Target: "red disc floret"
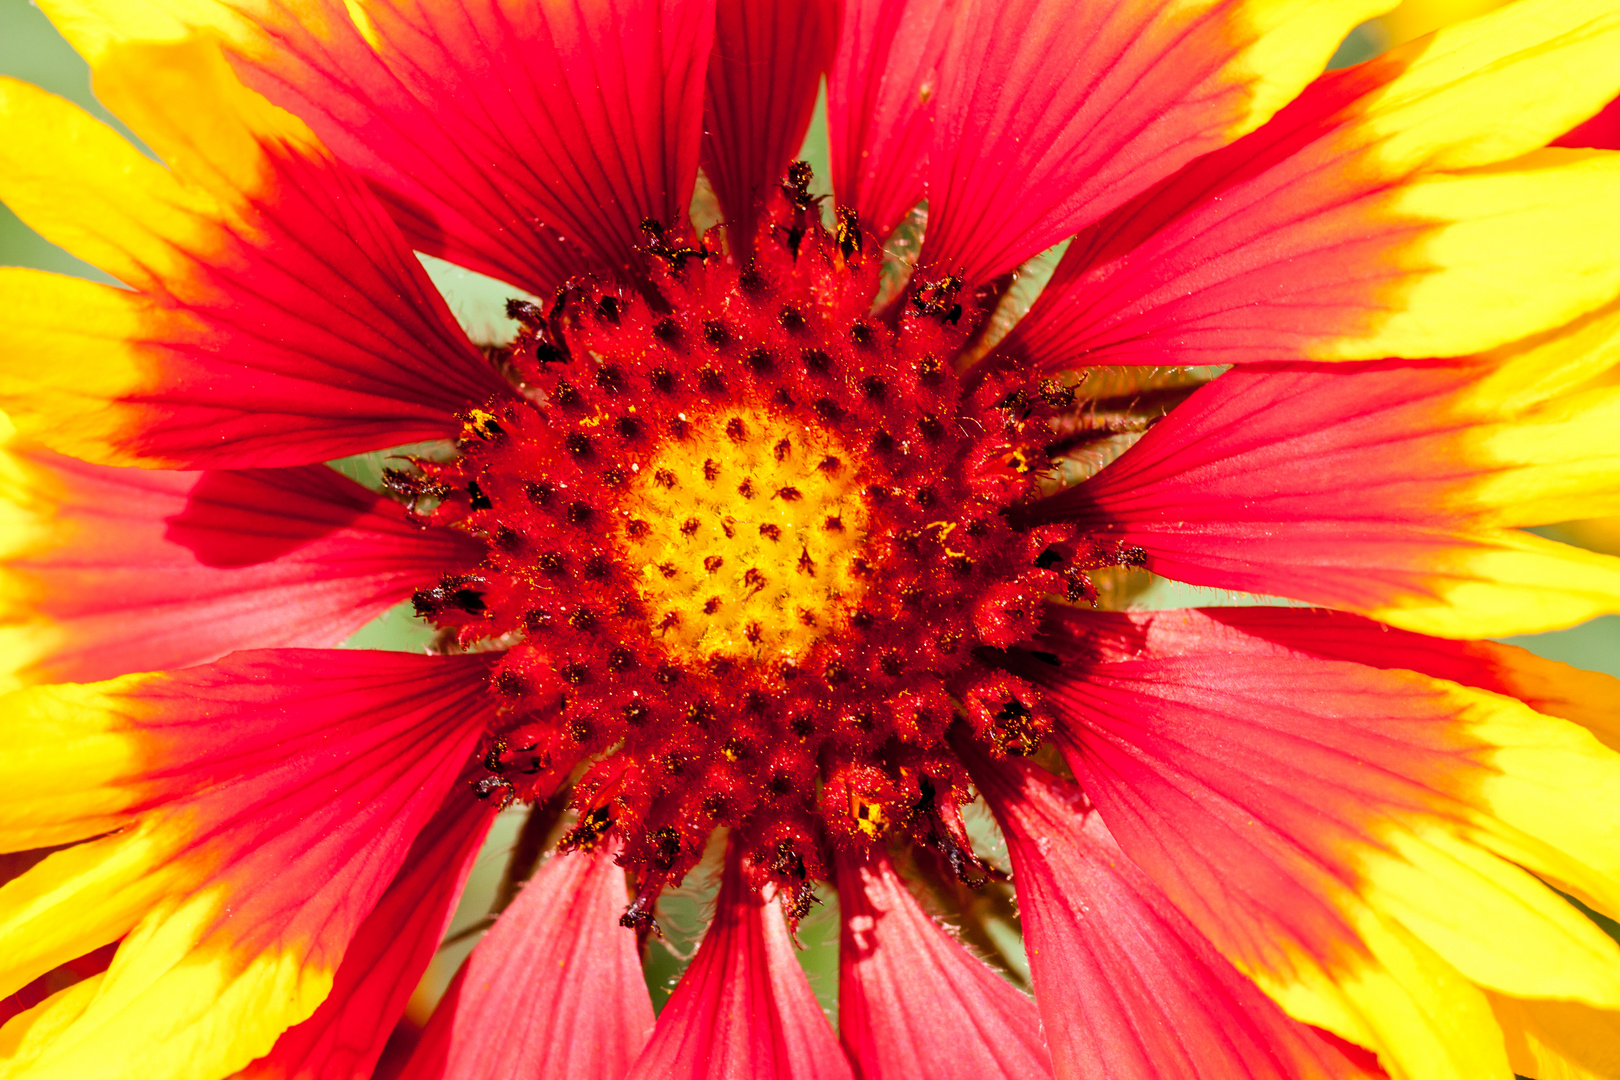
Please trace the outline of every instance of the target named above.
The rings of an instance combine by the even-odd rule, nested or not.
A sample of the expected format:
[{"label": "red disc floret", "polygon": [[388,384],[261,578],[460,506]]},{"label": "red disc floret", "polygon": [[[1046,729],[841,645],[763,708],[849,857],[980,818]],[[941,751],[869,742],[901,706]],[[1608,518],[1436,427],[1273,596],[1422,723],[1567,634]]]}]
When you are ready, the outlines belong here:
[{"label": "red disc floret", "polygon": [[[793,915],[806,909],[810,879],[827,876],[829,847],[897,833],[941,849],[967,877],[977,872],[958,809],[972,795],[944,734],[957,721],[995,755],[1033,753],[1048,729],[1034,689],[988,662],[996,651],[1033,636],[1044,596],[1085,593],[1072,539],[1062,528],[1016,529],[1007,511],[1038,497],[1052,415],[1073,393],[1003,371],[966,394],[953,363],[970,331],[952,279],[914,283],[904,303],[875,315],[882,252],[845,211],[830,231],[788,185],[746,263],[648,224],[648,271],[640,284],[588,279],[561,291],[548,309],[514,303],[523,330],[505,358],[523,397],[469,412],[456,459],[391,477],[424,519],[465,530],[488,545],[482,565],[417,592],[416,609],[462,648],[505,648],[492,683],[506,718],[487,746],[485,796],[539,798],[573,774],[577,823],[564,845],[585,846],[614,830],[642,888],[626,922],[645,927],[659,889],[685,876],[717,826],[741,831],[757,872],[776,882]],[[771,639],[737,607],[769,596],[780,628]],[[755,513],[766,505],[808,521],[799,540]],[[775,477],[768,492],[739,463],[750,453]],[[696,511],[648,520],[647,506],[679,506],[689,497]],[[839,500],[844,513],[815,511],[814,499]],[[679,557],[647,557],[655,541]]]}]

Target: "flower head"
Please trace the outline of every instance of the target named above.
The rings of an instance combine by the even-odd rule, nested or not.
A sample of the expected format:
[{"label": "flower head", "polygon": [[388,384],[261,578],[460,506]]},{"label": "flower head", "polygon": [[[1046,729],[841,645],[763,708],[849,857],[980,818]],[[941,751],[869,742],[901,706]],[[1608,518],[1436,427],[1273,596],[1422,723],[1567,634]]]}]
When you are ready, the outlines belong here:
[{"label": "flower head", "polygon": [[[25,83],[0,83],[0,200],[127,288],[5,269],[0,399],[17,428],[5,457],[8,663],[0,900],[0,1077],[356,1077],[374,1072],[498,809],[528,803],[526,881],[455,979],[402,1070],[407,1077],[1479,1077],[1601,1075],[1620,1038],[1620,949],[1590,916],[1620,914],[1620,685],[1481,638],[1560,627],[1620,607],[1620,563],[1519,529],[1620,512],[1612,434],[1620,344],[1620,155],[1545,147],[1616,96],[1620,10],[1607,0],[1527,0],[1345,71],[1318,74],[1346,30],[1391,5],[1372,0],[844,0],[592,3],[416,0],[51,0],[45,6],[93,66],[97,91],[154,155]],[[710,930],[656,1022],[638,967],[663,894],[695,872],[716,839],[720,886]],[[1029,997],[934,921],[927,903],[1016,895],[1027,949]],[[474,345],[411,249],[509,282],[511,334]],[[792,957],[798,920],[836,894],[840,922],[837,1036]],[[1152,612],[1127,608],[1146,574],[1313,604]],[[366,620],[403,600],[434,636],[429,655],[334,649]],[[825,76],[832,198],[797,155]],[[320,463],[405,445],[370,491]],[[1019,267],[1067,240],[1051,279],[1025,314]],[[1003,862],[963,818],[981,797],[1007,846]]]}]

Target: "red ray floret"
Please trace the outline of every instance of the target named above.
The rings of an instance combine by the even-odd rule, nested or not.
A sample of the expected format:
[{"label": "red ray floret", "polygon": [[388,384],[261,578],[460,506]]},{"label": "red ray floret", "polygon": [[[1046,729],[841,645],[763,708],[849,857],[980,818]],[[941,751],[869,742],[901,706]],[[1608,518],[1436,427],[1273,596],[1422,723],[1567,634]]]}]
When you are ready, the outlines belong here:
[{"label": "red ray floret", "polygon": [[620,270],[631,261],[643,217],[672,220],[690,204],[698,163],[704,77],[714,25],[714,0],[638,0],[612,4],[486,0],[444,3],[396,0],[368,4],[357,19],[340,0],[293,3],[258,4],[229,41],[246,82],[308,121],[323,141],[376,187],[414,246],[544,295],[581,270]]},{"label": "red ray floret", "polygon": [[480,548],[450,530],[425,530],[407,521],[397,502],[374,495],[324,465],[278,470],[183,472],[97,466],[15,442],[6,448],[15,465],[4,495],[31,520],[7,555],[7,619],[21,640],[14,650],[22,681],[88,680],[204,662],[244,646],[335,646],[378,613],[409,596],[420,579],[449,563],[476,564]]},{"label": "red ray floret", "polygon": [[632,936],[619,929],[614,919],[626,900],[625,873],[613,864],[614,844],[605,843],[590,851],[554,855],[521,891],[468,958],[436,1010],[400,1080],[493,1080],[540,1075],[566,1080],[622,1079],[652,1030],[653,1015]]},{"label": "red ray floret", "polygon": [[902,1080],[922,1075],[952,1080],[1025,1080],[1054,1075],[1034,1003],[956,941],[920,907],[881,846],[841,853],[837,868],[841,920],[839,1018],[842,1041],[860,1076],[869,1080]]},{"label": "red ray floret", "polygon": [[1058,1076],[1064,1080],[1287,1080],[1385,1076],[1368,1053],[1289,1018],[1246,977],[1238,972],[1119,848],[1079,788],[1024,762],[980,759],[973,762],[972,772],[1004,829],[1018,887],[1019,908],[1035,991]]},{"label": "red ray floret", "polygon": [[419,981],[438,949],[496,813],[493,804],[468,799],[465,784],[452,787],[438,811],[417,836],[392,882],[356,931],[335,974],[332,990],[310,1018],[286,1030],[269,1053],[236,1075],[239,1080],[345,1080],[370,1076]]},{"label": "red ray floret", "polygon": [[627,1074],[627,1080],[705,1080],[716,1077],[772,1077],[781,1080],[851,1080],[850,1067],[794,955],[794,944],[782,913],[753,883],[738,844],[729,844],[715,914],[701,946],[661,1014],[649,1044]]},{"label": "red ray floret", "polygon": [[4,990],[120,936],[125,939],[107,975],[52,997],[24,1021],[11,1061],[90,1078],[115,1075],[122,1065],[101,1050],[111,1038],[157,1074],[177,1057],[203,1072],[227,1073],[268,1051],[283,1029],[308,1017],[327,995],[341,957],[465,764],[479,734],[494,720],[486,695],[487,659],[308,650],[234,653],[214,665],[98,683],[24,689],[6,697],[11,732],[0,840],[12,851],[82,841],[51,854],[0,890]]}]

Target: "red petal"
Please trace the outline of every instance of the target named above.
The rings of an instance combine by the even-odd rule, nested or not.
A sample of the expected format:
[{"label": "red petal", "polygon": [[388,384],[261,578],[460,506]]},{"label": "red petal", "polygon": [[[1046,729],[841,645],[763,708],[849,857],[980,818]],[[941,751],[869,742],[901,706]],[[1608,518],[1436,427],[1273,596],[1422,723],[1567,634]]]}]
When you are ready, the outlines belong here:
[{"label": "red petal", "polygon": [[355,934],[338,969],[331,992],[313,1016],[283,1033],[272,1051],[237,1074],[237,1080],[362,1080],[370,1075],[420,979],[439,946],[496,812],[492,804],[467,798],[465,786],[458,784],[417,838],[395,878]]},{"label": "red petal", "polygon": [[1071,519],[1098,536],[1146,550],[1148,568],[1183,582],[1287,597],[1364,613],[1409,629],[1460,637],[1512,634],[1568,625],[1620,604],[1620,563],[1507,529],[1604,513],[1615,500],[1615,485],[1602,480],[1618,398],[1612,390],[1583,391],[1582,386],[1605,363],[1602,350],[1579,353],[1574,364],[1554,363],[1531,348],[1508,365],[1453,361],[1238,368],[1204,386],[1095,477],[1031,508],[1028,521]]},{"label": "red petal", "polygon": [[1121,850],[1079,789],[1025,763],[979,761],[972,774],[1002,825],[1012,860],[1023,930],[1038,1006],[1061,1080],[1292,1080],[1296,1077],[1382,1077],[1368,1052],[1347,1052],[1337,1040],[1291,1019],[1233,967]]},{"label": "red petal", "polygon": [[703,163],[725,215],[728,242],[733,253],[751,252],[757,212],[803,144],[816,103],[820,80],[832,58],[839,15],[836,0],[777,0],[763,5],[756,0],[722,0],[717,4],[714,43],[708,66]]},{"label": "red petal", "polygon": [[841,1039],[863,1080],[913,1080],[924,1076],[941,1080],[1028,1080],[1053,1074],[1034,1004],[942,930],[920,907],[881,848],[874,847],[865,855],[842,853],[838,868],[841,917],[839,1011]]},{"label": "red petal", "polygon": [[5,989],[112,939],[126,939],[91,1000],[70,992],[44,1004],[33,1026],[56,1037],[15,1043],[10,1066],[101,1078],[113,1061],[139,1061],[150,1075],[186,1072],[223,1076],[267,1052],[284,1029],[309,1017],[327,995],[340,960],[450,787],[492,716],[488,656],[428,657],[389,653],[279,650],[234,654],[213,665],[94,684],[29,688],[6,697],[11,732],[0,818],[3,847],[36,847],[86,836],[100,837],[56,852],[0,890],[0,973]]},{"label": "red petal", "polygon": [[557,1080],[619,1080],[640,1051],[654,1022],[632,934],[617,924],[628,897],[624,874],[614,863],[613,852],[605,844],[592,853],[555,854],[525,886],[471,954],[437,1008],[401,1080],[496,1080],[543,1076]]},{"label": "red petal", "polygon": [[339,0],[299,4],[278,0],[259,19],[269,37],[238,45],[244,76],[273,100],[304,118],[339,156],[363,173],[377,188],[416,247],[546,295],[579,270],[622,267],[643,239],[637,225],[648,216],[669,225],[686,219],[698,163],[704,74],[714,26],[714,0],[626,0],[612,4],[502,0],[383,0],[365,5],[363,29]]},{"label": "red petal", "polygon": [[6,619],[16,640],[7,654],[25,667],[17,674],[23,682],[82,681],[206,662],[232,650],[253,646],[332,646],[445,569],[477,562],[478,548],[456,533],[410,525],[398,504],[373,494],[323,465],[260,471],[179,472],[98,466],[14,443],[9,449],[14,465],[3,495],[28,519],[7,558]]},{"label": "red petal", "polygon": [[1490,641],[1456,641],[1403,631],[1343,612],[1263,606],[1108,613],[1053,606],[1048,608],[1041,635],[1065,651],[1103,662],[1189,654],[1279,656],[1347,661],[1383,669],[1404,669],[1517,698],[1543,714],[1569,719],[1590,729],[1607,744],[1620,750],[1620,678],[1546,659],[1518,647]]},{"label": "red petal", "polygon": [[1554,141],[1552,145],[1564,147],[1581,148],[1620,149],[1620,98],[1616,98],[1595,116]]},{"label": "red petal", "polygon": [[746,1080],[766,1076],[778,1080],[849,1080],[852,1071],[794,955],[794,948],[780,909],[761,898],[744,878],[740,851],[734,843],[729,849],[714,918],[699,949],[658,1020],[650,1042],[629,1073],[629,1080]]},{"label": "red petal", "polygon": [[887,236],[924,196],[924,176],[934,114],[935,84],[959,0],[846,0],[837,54],[827,80],[827,106],[833,187],[839,203],[855,207],[863,226],[880,237]]},{"label": "red petal", "polygon": [[[929,166],[929,220],[924,256],[978,283],[1008,270],[1098,219],[1194,159],[1257,127],[1319,72],[1342,37],[1356,22],[1388,4],[1288,5],[1229,0],[1190,7],[1160,0],[1108,0],[1080,5],[1064,0],[967,0],[944,60]],[[1269,70],[1256,73],[1250,50],[1267,53]]]},{"label": "red petal", "polygon": [[456,433],[456,411],[508,390],[461,332],[420,265],[361,179],[332,159],[303,126],[240,85],[215,50],[195,42],[119,47],[96,70],[96,93],[164,159],[165,169],[76,107],[19,83],[5,86],[0,105],[9,122],[7,155],[28,163],[0,169],[0,195],[39,231],[134,287],[132,291],[27,270],[9,269],[0,278],[10,315],[0,332],[0,401],[21,430],[63,452],[108,463],[187,467],[238,467],[304,464]]}]

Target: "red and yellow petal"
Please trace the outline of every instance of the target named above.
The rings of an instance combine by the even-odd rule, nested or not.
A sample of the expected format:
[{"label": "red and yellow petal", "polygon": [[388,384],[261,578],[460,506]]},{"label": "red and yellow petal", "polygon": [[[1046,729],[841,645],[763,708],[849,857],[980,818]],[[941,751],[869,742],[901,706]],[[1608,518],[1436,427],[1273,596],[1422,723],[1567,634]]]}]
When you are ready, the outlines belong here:
[{"label": "red and yellow petal", "polygon": [[641,973],[634,934],[617,924],[627,899],[624,871],[614,864],[614,850],[606,843],[590,853],[555,854],[528,882],[471,953],[432,1017],[400,1080],[503,1080],[510,1077],[544,1076],[565,1080],[621,1079],[646,1042],[655,1018]]},{"label": "red and yellow petal", "polygon": [[827,77],[827,116],[833,188],[839,203],[854,208],[864,228],[885,238],[923,198],[939,71],[954,20],[955,0],[845,0],[836,58]]},{"label": "red and yellow petal", "polygon": [[127,290],[20,268],[0,271],[7,320],[0,330],[0,402],[23,433],[73,456],[120,465],[237,467],[303,464],[456,433],[456,411],[502,391],[504,385],[456,326],[446,306],[363,181],[330,158],[303,125],[241,86],[211,46],[195,43],[117,47],[100,59],[96,92],[159,154],[167,169],[73,105],[19,81],[0,81],[0,199],[42,235],[132,286]]},{"label": "red and yellow petal", "polygon": [[941,68],[934,135],[929,152],[929,224],[923,257],[976,283],[986,281],[1093,223],[1185,165],[1259,127],[1319,73],[1345,34],[1358,23],[1393,6],[1392,0],[1109,0],[1077,6],[1065,0],[968,1],[962,4]]},{"label": "red and yellow petal", "polygon": [[811,121],[822,76],[832,61],[840,15],[839,5],[829,0],[781,0],[763,5],[754,0],[719,0],[706,84],[703,166],[724,212],[728,244],[739,259],[747,260],[756,228],[756,213],[781,181],[786,167],[798,154]]},{"label": "red and yellow petal", "polygon": [[267,1052],[284,1029],[309,1017],[326,996],[343,953],[450,787],[491,718],[485,657],[436,658],[387,653],[279,650],[235,654],[213,665],[89,684],[28,688],[5,696],[9,744],[0,765],[0,846],[11,851],[84,841],[51,854],[0,888],[0,992],[8,992],[63,962],[123,938],[108,972],[63,991],[0,1028],[0,1076],[99,1078],[166,1075],[221,1076]]},{"label": "red and yellow petal", "polygon": [[418,0],[157,0],[51,0],[43,6],[95,69],[109,43],[136,38],[171,39],[200,29],[223,35],[245,81],[307,122],[331,150],[375,187],[415,247],[544,295],[582,271],[620,268],[644,240],[638,224],[649,216],[667,225],[683,219],[695,184],[702,124],[704,78],[714,27],[714,0],[578,4],[563,0],[438,3]]},{"label": "red and yellow petal", "polygon": [[1620,241],[1620,215],[1609,196],[1620,178],[1620,158],[1535,150],[1602,106],[1620,87],[1612,57],[1620,47],[1620,15],[1602,0],[1527,0],[1352,69],[1328,74],[1261,130],[1200,162],[1077,236],[1031,313],[1001,346],[1005,356],[1029,356],[1047,370],[1104,363],[1205,365],[1279,360],[1449,356],[1485,350],[1569,320],[1610,300],[1620,288],[1620,268],[1603,254]]},{"label": "red and yellow petal", "polygon": [[1149,567],[1177,580],[1299,599],[1362,613],[1407,629],[1453,637],[1496,636],[1558,628],[1620,607],[1620,560],[1517,531],[1515,527],[1591,517],[1620,509],[1620,453],[1612,434],[1620,420],[1620,393],[1611,376],[1620,358],[1620,307],[1612,305],[1555,333],[1473,360],[1235,369],[1201,389],[1117,460],[1089,480],[1033,507],[1030,520],[1077,519],[1099,535],[1145,549]]},{"label": "red and yellow petal", "polygon": [[842,853],[838,865],[841,928],[840,943],[839,1026],[843,1045],[859,1076],[869,1080],[909,1080],[921,1076],[972,1080],[1052,1077],[1052,1066],[1034,1003],[974,956],[929,917],[910,892],[881,846],[865,852]]},{"label": "red and yellow petal", "polygon": [[457,784],[415,841],[391,883],[355,933],[335,974],[332,990],[310,1018],[284,1031],[271,1051],[237,1074],[234,1080],[349,1080],[370,1075],[421,977],[438,950],[497,809],[492,803],[468,798],[466,785]]},{"label": "red and yellow petal", "polygon": [[744,875],[740,850],[734,843],[728,852],[714,917],[698,951],[659,1017],[651,1039],[626,1076],[626,1080],[708,1080],[713,1077],[770,1077],[776,1080],[852,1080],[851,1068],[794,955],[794,945],[781,910],[754,890]]},{"label": "red and yellow petal", "polygon": [[1531,873],[1606,911],[1620,910],[1620,756],[1575,724],[1539,714],[1513,699],[1404,671],[1197,647],[1184,632],[1175,645],[1139,658],[1100,660],[1071,651],[1057,638],[1046,642],[1062,666],[1028,663],[1061,717],[1070,764],[1122,847],[1221,950],[1295,1017],[1377,1050],[1384,1065],[1399,1077],[1511,1076],[1483,987],[1515,997],[1573,1000],[1602,1009],[1620,1007],[1620,947]]},{"label": "red and yellow petal", "polygon": [[1291,1019],[1225,960],[1124,854],[1078,788],[1027,764],[977,760],[973,777],[1002,824],[1017,881],[1019,908],[1036,996],[1058,1077],[1122,1080],[1318,1080],[1382,1075],[1365,1052]]},{"label": "red and yellow petal", "polygon": [[6,685],[70,680],[85,681],[196,664],[248,646],[333,646],[446,568],[476,563],[479,548],[447,529],[424,530],[408,522],[399,507],[321,465],[282,470],[179,472],[94,465],[14,442],[0,453],[0,672]]}]

